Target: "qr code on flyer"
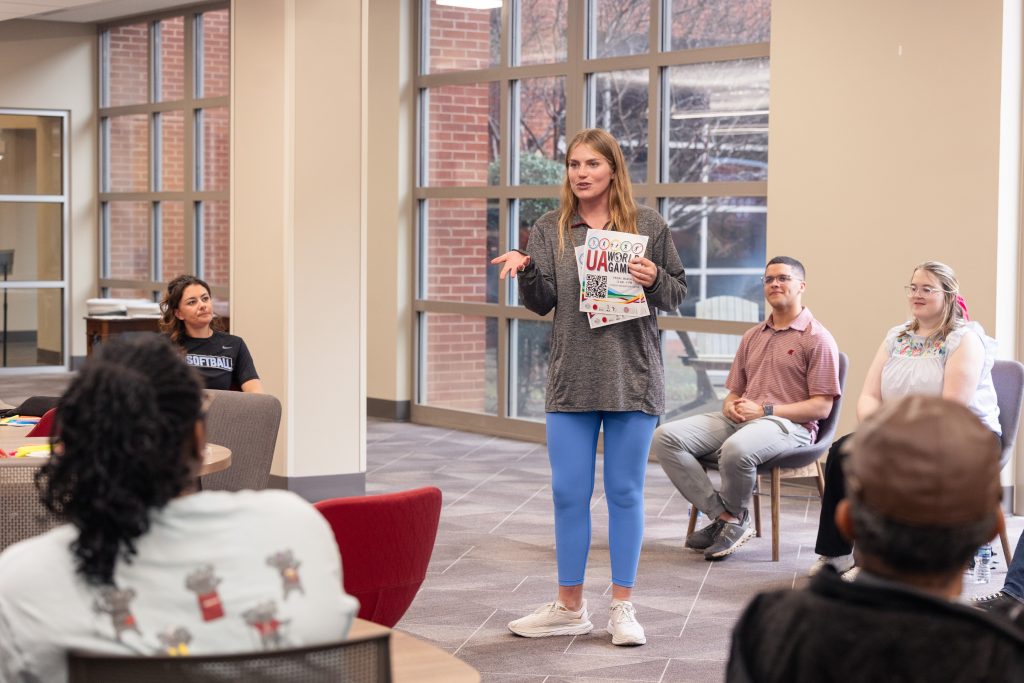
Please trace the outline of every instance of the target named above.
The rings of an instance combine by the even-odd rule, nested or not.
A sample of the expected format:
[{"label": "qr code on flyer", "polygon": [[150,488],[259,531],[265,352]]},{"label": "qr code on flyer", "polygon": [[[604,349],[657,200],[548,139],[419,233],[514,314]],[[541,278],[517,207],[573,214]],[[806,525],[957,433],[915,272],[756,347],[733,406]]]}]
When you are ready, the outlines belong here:
[{"label": "qr code on flyer", "polygon": [[607,298],[608,276],[590,275],[589,273],[586,277],[585,294],[585,298]]}]

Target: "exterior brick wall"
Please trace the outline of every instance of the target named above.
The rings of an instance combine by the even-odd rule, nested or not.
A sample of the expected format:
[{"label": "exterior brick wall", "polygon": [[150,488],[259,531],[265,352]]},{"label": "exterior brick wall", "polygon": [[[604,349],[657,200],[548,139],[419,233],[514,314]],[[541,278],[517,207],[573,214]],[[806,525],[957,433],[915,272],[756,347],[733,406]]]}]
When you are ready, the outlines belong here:
[{"label": "exterior brick wall", "polygon": [[[157,113],[160,121],[160,172],[151,188],[149,176],[149,115],[110,117],[108,166],[110,180],[107,192],[222,191],[229,190],[229,118],[226,106],[203,109],[202,148],[202,188],[186,181],[185,154],[185,125],[192,125],[193,110]],[[114,201],[110,203],[109,246],[110,277],[120,278],[168,280],[194,267],[185,263],[185,212],[195,210],[193,204],[164,200],[160,208],[161,221],[160,272],[154,274],[149,230],[150,203]],[[108,106],[148,103],[151,99],[148,80],[149,26],[146,22],[109,29]],[[230,79],[230,15],[227,9],[202,14],[202,50],[203,94],[207,97],[228,95]],[[199,206],[204,232],[200,238],[205,278],[212,284],[225,285],[229,282],[229,215],[227,201],[206,201]],[[159,21],[160,88],[156,99],[162,102],[181,101],[185,94],[184,16]]]},{"label": "exterior brick wall", "polygon": [[[485,186],[490,182],[489,173],[498,153],[496,148],[499,96],[497,83],[481,83],[438,87],[429,90],[426,185],[433,186]],[[488,201],[477,199],[431,200],[427,209],[427,240],[425,244],[426,296],[432,299],[465,302],[486,302],[488,298]],[[486,319],[471,316],[430,314],[426,319],[426,404],[477,412],[494,412],[493,401],[487,401],[487,351],[497,340],[489,338]],[[486,68],[492,64],[492,12],[449,8],[430,4],[430,54],[432,69],[455,70]],[[497,230],[495,205],[493,231]]]}]

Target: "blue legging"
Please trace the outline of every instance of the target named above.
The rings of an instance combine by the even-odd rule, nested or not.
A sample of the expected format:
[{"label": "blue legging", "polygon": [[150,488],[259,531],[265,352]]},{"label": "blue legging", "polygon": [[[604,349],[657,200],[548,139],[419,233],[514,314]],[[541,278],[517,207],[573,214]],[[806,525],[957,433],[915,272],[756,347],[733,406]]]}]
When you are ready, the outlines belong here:
[{"label": "blue legging", "polygon": [[590,504],[594,486],[597,442],[602,421],[604,425],[604,483],[609,515],[609,542],[613,584],[625,587],[634,586],[641,548],[644,524],[643,489],[649,449],[658,417],[639,412],[585,412],[581,413],[547,413],[546,428],[549,456],[551,467],[559,586],[574,586],[583,584],[591,537]]}]

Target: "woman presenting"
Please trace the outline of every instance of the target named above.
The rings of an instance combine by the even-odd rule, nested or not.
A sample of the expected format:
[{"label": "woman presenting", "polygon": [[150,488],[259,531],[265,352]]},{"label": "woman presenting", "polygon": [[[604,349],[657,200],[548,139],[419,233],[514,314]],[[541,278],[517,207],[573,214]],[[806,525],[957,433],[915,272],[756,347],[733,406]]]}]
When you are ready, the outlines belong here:
[{"label": "woman presenting", "polygon": [[197,369],[202,376],[207,389],[234,390],[257,393],[263,393],[262,385],[245,342],[240,337],[220,331],[220,322],[213,313],[213,303],[209,284],[195,276],[181,275],[170,282],[161,305],[162,312],[161,329],[176,344],[184,348],[186,362]]},{"label": "woman presenting", "polygon": [[[542,316],[554,308],[545,408],[547,442],[552,474],[558,580],[557,599],[507,626],[513,633],[528,637],[584,634],[593,629],[582,590],[591,537],[590,503],[593,491],[598,435],[604,426],[604,483],[609,515],[609,541],[613,585],[608,630],[615,645],[641,645],[647,641],[630,602],[641,548],[644,522],[643,487],[649,448],[658,417],[664,409],[664,376],[655,309],[676,310],[686,293],[686,277],[665,221],[656,211],[636,205],[622,152],[616,140],[604,130],[590,129],[578,133],[568,146],[560,209],[544,214],[533,227],[525,251],[511,251],[491,261],[502,265],[500,277],[519,275],[519,291],[526,308]],[[574,248],[584,244],[588,227],[648,236],[645,254],[628,262],[628,272],[644,289],[651,314],[591,330],[587,314],[579,311],[580,284]]]},{"label": "woman presenting", "polygon": [[[857,404],[857,417],[861,422],[884,402],[910,394],[937,395],[963,403],[998,437],[1001,433],[997,400],[991,374],[995,356],[995,341],[986,336],[980,324],[968,320],[965,301],[959,294],[959,284],[952,269],[943,263],[928,260],[915,268],[909,285],[905,286],[912,319],[890,329],[874,357]],[[839,534],[834,518],[836,505],[845,495],[845,481],[841,466],[844,456],[842,446],[850,434],[834,442],[830,449],[825,470],[825,486],[815,550],[820,556],[809,572],[813,576],[827,564],[850,579],[855,573],[852,544]]]}]

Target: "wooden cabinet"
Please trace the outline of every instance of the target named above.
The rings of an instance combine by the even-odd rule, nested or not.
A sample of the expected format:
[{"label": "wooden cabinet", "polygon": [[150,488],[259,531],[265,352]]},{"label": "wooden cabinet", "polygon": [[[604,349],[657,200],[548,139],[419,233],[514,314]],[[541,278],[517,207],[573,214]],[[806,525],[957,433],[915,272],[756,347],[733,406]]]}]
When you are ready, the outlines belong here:
[{"label": "wooden cabinet", "polygon": [[[87,356],[91,356],[95,346],[110,337],[126,333],[147,332],[159,332],[159,318],[153,317],[100,316],[86,316]],[[225,316],[220,316],[225,330],[229,329],[229,318]]]}]

